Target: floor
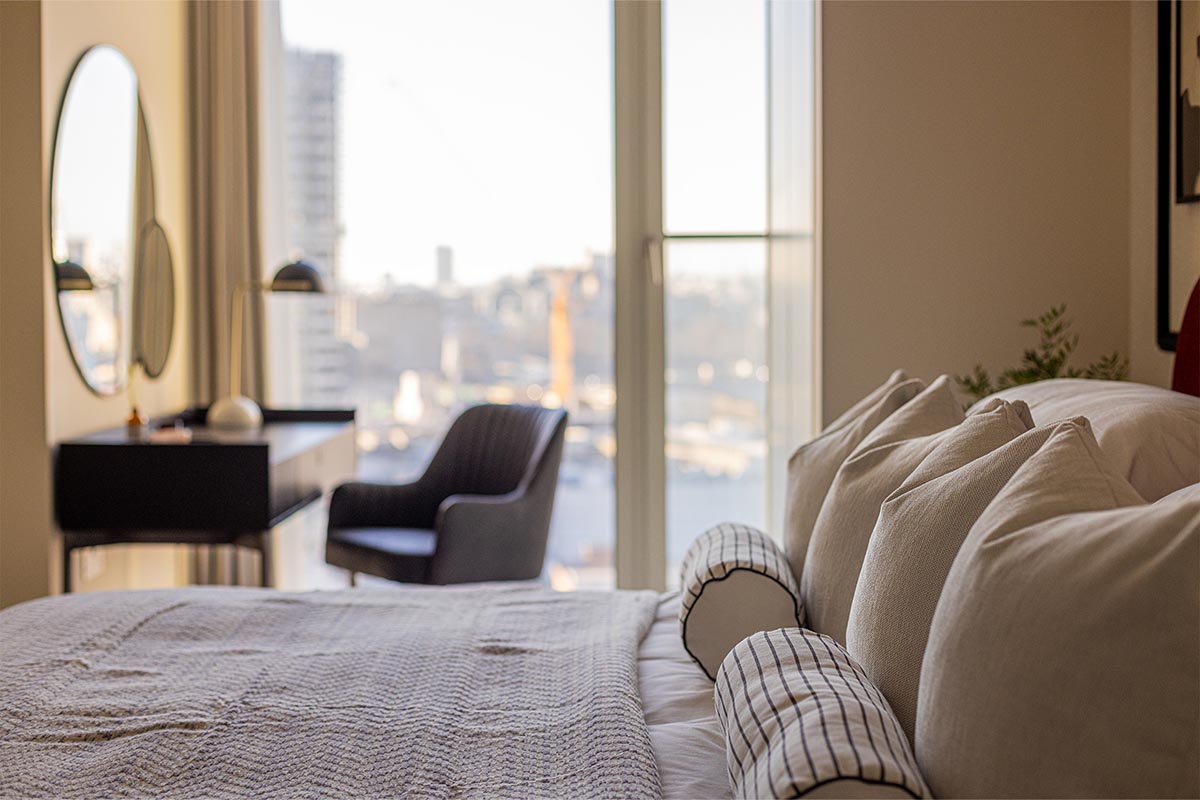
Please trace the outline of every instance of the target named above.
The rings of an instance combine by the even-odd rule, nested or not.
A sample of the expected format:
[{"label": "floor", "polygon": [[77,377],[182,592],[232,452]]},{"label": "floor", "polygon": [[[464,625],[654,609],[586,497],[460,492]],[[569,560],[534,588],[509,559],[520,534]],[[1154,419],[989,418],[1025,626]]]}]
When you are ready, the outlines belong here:
[{"label": "floor", "polygon": [[[325,530],[327,515],[327,500],[311,505],[288,519],[270,532],[274,588],[288,591],[338,590],[350,587],[349,572],[329,565],[324,561]],[[233,566],[230,548],[221,548],[217,554],[201,553],[195,561],[197,571],[193,578],[194,583],[236,584],[251,586],[259,585],[259,553],[241,549],[237,556],[237,566]],[[383,588],[396,587],[398,583],[359,574],[357,585],[361,587]]]}]

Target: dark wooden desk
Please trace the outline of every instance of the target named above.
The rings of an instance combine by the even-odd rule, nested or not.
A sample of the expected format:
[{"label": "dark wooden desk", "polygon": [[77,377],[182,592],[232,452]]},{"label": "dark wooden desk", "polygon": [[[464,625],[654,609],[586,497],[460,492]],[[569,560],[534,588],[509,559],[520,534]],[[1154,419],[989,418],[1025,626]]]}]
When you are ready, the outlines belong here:
[{"label": "dark wooden desk", "polygon": [[224,431],[205,427],[203,408],[178,415],[195,433],[188,444],[151,443],[146,429],[115,428],[59,443],[54,466],[55,514],[63,536],[63,591],[70,591],[71,553],[76,548],[123,543],[225,544],[255,548],[262,554],[262,584],[271,585],[268,531],[355,473],[354,411],[298,411],[264,410],[264,427],[253,431]]}]

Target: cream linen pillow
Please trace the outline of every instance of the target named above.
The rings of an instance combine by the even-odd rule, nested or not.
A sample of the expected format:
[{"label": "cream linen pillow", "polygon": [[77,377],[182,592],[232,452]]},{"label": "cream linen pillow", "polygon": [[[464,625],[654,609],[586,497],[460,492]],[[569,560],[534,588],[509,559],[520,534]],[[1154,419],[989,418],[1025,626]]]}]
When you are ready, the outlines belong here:
[{"label": "cream linen pillow", "polygon": [[1021,399],[1029,405],[1036,423],[1042,425],[1079,414],[1089,419],[1100,447],[1116,468],[1147,501],[1154,501],[1182,487],[1200,482],[1200,398],[1157,387],[1128,382],[1075,379],[1055,379],[1011,388],[992,396],[1010,400]]},{"label": "cream linen pillow", "polygon": [[1200,651],[1200,501],[1185,499],[1147,506],[1083,426],[1062,425],[1022,467],[976,522],[951,570],[935,614],[922,670],[915,745],[920,767],[938,797],[1200,797]]},{"label": "cream linen pillow", "polygon": [[1200,501],[1200,483],[1196,483],[1182,488],[1156,501],[1156,505],[1188,500],[1195,501]]},{"label": "cream linen pillow", "polygon": [[940,436],[963,420],[963,413],[947,376],[941,376],[870,432],[837,471],[814,525],[800,582],[810,628],[845,644],[846,624],[864,554],[881,504],[908,476],[937,443]]},{"label": "cream linen pillow", "polygon": [[[910,739],[914,733],[921,665],[932,618],[950,567],[972,525],[1010,478],[1054,433],[1056,426],[1028,430],[1029,421],[1024,409],[996,399],[990,408],[974,413],[948,435],[880,509],[854,595],[847,632],[847,649],[884,693]],[[1081,417],[1070,424],[1087,425]]]},{"label": "cream linen pillow", "polygon": [[910,380],[899,370],[892,373],[886,382],[836,420],[823,434],[799,447],[789,458],[787,470],[787,491],[785,509],[785,550],[793,573],[797,578],[802,574],[804,561],[813,527],[825,497],[839,467],[864,438],[881,422],[919,393],[924,387],[923,382],[915,379]]}]

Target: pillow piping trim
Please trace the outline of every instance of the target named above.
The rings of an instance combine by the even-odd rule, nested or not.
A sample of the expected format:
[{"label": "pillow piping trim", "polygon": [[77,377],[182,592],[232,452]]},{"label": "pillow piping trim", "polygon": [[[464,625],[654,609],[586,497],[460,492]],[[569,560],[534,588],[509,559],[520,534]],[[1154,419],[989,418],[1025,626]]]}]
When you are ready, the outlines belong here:
[{"label": "pillow piping trim", "polygon": [[[793,796],[797,798],[802,798],[810,794],[814,791],[826,785],[840,781],[854,781],[872,785],[893,787],[901,789],[915,800],[922,800],[923,795],[916,793],[905,783],[898,783],[888,780],[866,778],[849,775],[844,775],[822,780],[805,789],[802,793]],[[791,788],[796,788],[794,783]]]},{"label": "pillow piping trim", "polygon": [[[716,677],[709,673],[701,661],[692,652],[687,643],[687,624],[695,605],[702,595],[706,587],[710,584],[723,581],[737,571],[745,571],[768,579],[774,582],[792,598],[796,627],[803,629],[802,614],[799,598],[780,579],[751,567],[735,566],[727,571],[721,578],[712,578],[702,583],[699,592],[695,594],[692,604],[682,622],[681,639],[684,648],[688,655],[701,669],[708,678],[715,683]],[[763,631],[755,631],[756,634]]]}]

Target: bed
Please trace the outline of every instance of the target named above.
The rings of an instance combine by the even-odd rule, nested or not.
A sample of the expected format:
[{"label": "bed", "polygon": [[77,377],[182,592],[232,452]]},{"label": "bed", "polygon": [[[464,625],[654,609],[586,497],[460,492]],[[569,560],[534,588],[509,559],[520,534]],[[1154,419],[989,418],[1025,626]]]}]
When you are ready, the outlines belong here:
[{"label": "bed", "polygon": [[27,603],[0,613],[0,795],[27,797],[465,797],[729,797],[723,735],[713,708],[713,685],[683,651],[678,632],[678,596],[638,592],[559,594],[528,585],[477,585],[451,588],[416,587],[295,594],[267,590],[198,588],[58,596]]},{"label": "bed", "polygon": [[[822,506],[806,535],[864,546],[848,576],[815,581],[817,546],[782,549],[765,533],[734,524],[717,525],[694,540],[680,570],[684,596],[637,591],[559,593],[531,584],[484,584],[300,593],[210,587],[55,596],[0,611],[0,798],[578,797],[582,798],[1196,796],[1197,721],[1179,710],[1195,707],[1196,553],[1200,551],[1200,402],[1185,394],[1120,382],[1057,380],[1002,391],[963,416],[945,377],[927,386],[898,371],[858,406],[854,420],[801,447],[811,462],[792,498]],[[849,621],[823,625],[814,611],[845,590],[851,596]],[[1100,725],[1106,736],[1078,747],[1079,725]],[[852,491],[863,474],[887,486],[887,494]],[[930,408],[950,412],[950,422],[926,434]]]}]

